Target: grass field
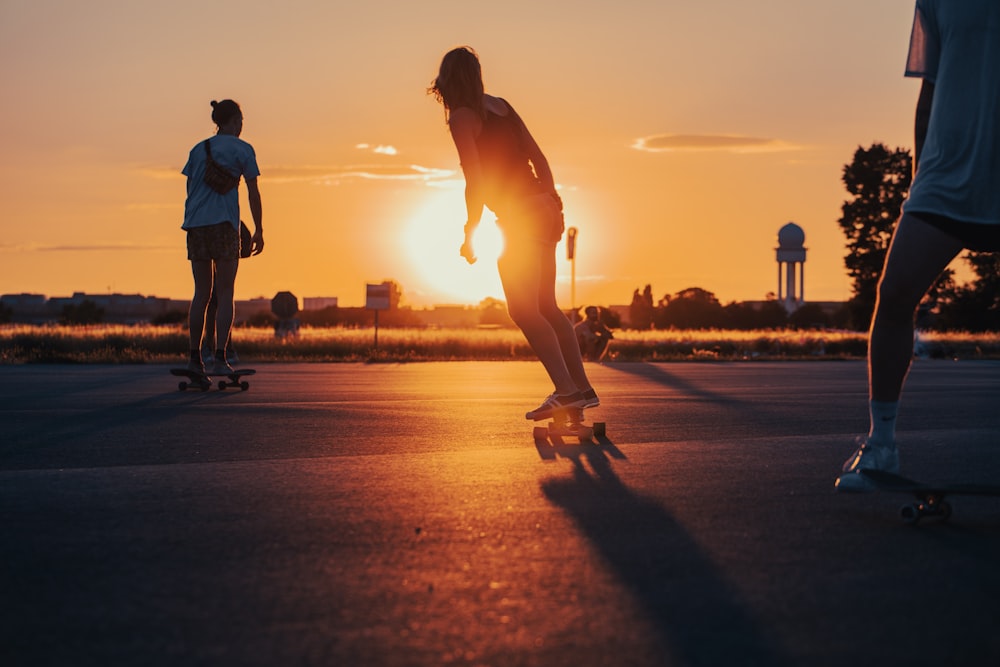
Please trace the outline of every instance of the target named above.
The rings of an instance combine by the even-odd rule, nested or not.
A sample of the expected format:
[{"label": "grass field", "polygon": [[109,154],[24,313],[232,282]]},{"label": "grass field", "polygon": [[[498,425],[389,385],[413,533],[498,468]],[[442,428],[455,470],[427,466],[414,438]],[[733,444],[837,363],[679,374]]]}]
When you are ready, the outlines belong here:
[{"label": "grass field", "polygon": [[[242,360],[258,362],[391,362],[535,359],[519,331],[512,329],[455,330],[451,329],[379,329],[377,350],[374,329],[303,328],[298,336],[278,339],[270,328],[252,329],[234,329],[233,342]],[[617,330],[608,359],[619,361],[726,361],[830,359],[860,359],[866,355],[866,335],[860,332],[779,330],[775,331],[639,331]],[[178,326],[126,325],[60,326],[1,325],[0,330],[0,363],[160,363],[186,360],[188,345],[186,331]],[[917,339],[916,354],[927,357],[969,359],[1000,359],[1000,334],[922,333]]]}]

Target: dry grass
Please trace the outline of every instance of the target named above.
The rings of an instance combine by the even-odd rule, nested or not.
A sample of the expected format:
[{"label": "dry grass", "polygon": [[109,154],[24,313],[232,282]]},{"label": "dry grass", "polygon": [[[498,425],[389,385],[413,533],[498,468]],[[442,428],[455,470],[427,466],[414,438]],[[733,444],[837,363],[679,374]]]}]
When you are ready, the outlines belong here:
[{"label": "dry grass", "polygon": [[[262,362],[315,362],[491,360],[535,359],[519,331],[511,329],[454,330],[450,329],[379,329],[377,351],[374,347],[374,329],[304,328],[296,338],[276,339],[271,329],[235,329],[233,342],[242,358]],[[720,330],[674,331],[621,331],[616,332],[609,358],[617,361],[859,359],[866,355],[865,333],[837,331],[724,331]],[[57,326],[0,325],[0,363],[149,363],[177,361],[186,357],[188,347],[186,330],[176,326],[137,325]],[[926,333],[918,338],[917,354],[930,357],[974,359],[1000,359],[1000,334]]]}]

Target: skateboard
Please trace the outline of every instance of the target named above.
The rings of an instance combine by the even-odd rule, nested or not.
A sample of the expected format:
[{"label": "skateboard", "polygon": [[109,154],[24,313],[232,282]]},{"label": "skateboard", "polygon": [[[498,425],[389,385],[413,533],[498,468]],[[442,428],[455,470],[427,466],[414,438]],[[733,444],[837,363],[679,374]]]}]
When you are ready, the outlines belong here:
[{"label": "skateboard", "polygon": [[949,495],[964,495],[1000,497],[1000,485],[966,484],[961,483],[942,485],[925,484],[888,472],[876,470],[861,470],[860,473],[873,482],[878,489],[890,492],[911,493],[916,501],[900,507],[900,517],[906,523],[916,525],[922,517],[938,517],[946,521],[952,513],[952,507],[945,497]]},{"label": "skateboard", "polygon": [[212,385],[212,377],[228,378],[219,380],[217,384],[220,390],[224,390],[228,387],[238,387],[243,391],[249,390],[249,383],[243,377],[255,374],[256,369],[243,369],[235,370],[231,373],[221,374],[210,373],[202,374],[183,368],[173,368],[169,370],[172,375],[189,378],[178,383],[178,389],[183,392],[189,388],[204,391],[208,390]]},{"label": "skateboard", "polygon": [[569,408],[563,410],[559,410],[555,412],[551,421],[545,426],[537,426],[532,430],[535,441],[542,441],[552,438],[575,437],[580,443],[592,442],[595,437],[602,438],[606,435],[606,426],[604,422],[594,422],[591,426],[583,423],[584,408]]}]

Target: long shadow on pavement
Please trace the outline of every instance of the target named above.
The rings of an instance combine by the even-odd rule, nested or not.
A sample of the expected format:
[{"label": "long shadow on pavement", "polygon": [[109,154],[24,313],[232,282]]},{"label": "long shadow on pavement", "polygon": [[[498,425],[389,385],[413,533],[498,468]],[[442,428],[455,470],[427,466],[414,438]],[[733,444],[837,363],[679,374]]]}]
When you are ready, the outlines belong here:
[{"label": "long shadow on pavement", "polygon": [[764,632],[749,610],[740,602],[738,593],[680,524],[661,506],[632,492],[619,480],[602,448],[583,446],[575,457],[567,446],[559,453],[574,462],[571,478],[546,481],[540,486],[546,497],[569,515],[646,612],[667,649],[682,665],[787,665],[788,661]]},{"label": "long shadow on pavement", "polygon": [[675,390],[690,397],[707,400],[723,405],[734,407],[748,406],[749,404],[732,397],[708,390],[674,374],[668,372],[658,365],[647,363],[641,363],[627,362],[629,363],[607,364],[608,368],[620,372],[635,375]]},{"label": "long shadow on pavement", "polygon": [[176,421],[181,416],[190,413],[196,405],[219,404],[226,400],[226,394],[237,396],[232,392],[196,392],[186,397],[176,391],[127,402],[108,405],[76,407],[72,402],[63,402],[50,410],[48,402],[38,418],[6,425],[3,441],[0,445],[0,469],[14,469],[23,467],[48,468],[122,464],[129,461],[135,463],[134,452],[118,450],[112,446],[113,439],[107,436],[115,432],[135,433],[139,440],[143,439],[141,433],[156,432],[162,423]]}]

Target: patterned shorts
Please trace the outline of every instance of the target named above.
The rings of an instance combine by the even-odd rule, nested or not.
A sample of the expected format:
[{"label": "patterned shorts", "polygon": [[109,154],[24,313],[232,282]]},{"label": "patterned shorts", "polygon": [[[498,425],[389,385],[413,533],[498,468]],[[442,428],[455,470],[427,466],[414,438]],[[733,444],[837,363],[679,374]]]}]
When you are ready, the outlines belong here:
[{"label": "patterned shorts", "polygon": [[239,234],[232,224],[228,222],[190,229],[187,233],[188,260],[223,260],[240,259],[240,241]]}]

